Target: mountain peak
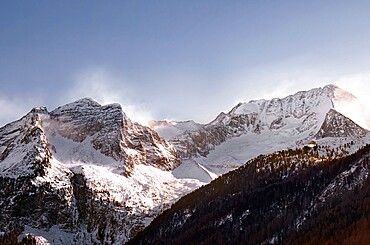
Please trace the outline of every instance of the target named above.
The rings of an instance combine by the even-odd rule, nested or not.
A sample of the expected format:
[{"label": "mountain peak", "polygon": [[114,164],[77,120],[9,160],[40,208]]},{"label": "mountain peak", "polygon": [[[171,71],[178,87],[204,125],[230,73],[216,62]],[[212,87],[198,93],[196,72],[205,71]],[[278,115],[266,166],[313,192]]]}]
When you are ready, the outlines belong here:
[{"label": "mountain peak", "polygon": [[31,109],[31,113],[40,114],[47,114],[48,112],[47,107],[43,106],[39,107],[35,107]]},{"label": "mountain peak", "polygon": [[339,87],[333,84],[329,84],[325,86],[324,85],[323,89],[326,89],[334,91],[334,90],[339,89],[341,89]]},{"label": "mountain peak", "polygon": [[[270,100],[261,99],[259,100],[252,100],[247,103],[238,103],[227,115],[231,116],[244,115],[259,114],[264,115],[264,118],[271,116],[273,113],[276,117],[277,113],[282,118],[290,117],[299,118],[310,113],[323,114],[327,113],[330,109],[334,109],[355,122],[365,129],[370,129],[370,126],[366,119],[370,117],[369,111],[364,104],[360,101],[352,94],[333,84],[329,84],[319,88],[315,88],[305,91],[300,91],[283,98],[274,98]],[[226,117],[221,115],[218,119],[223,119]],[[220,120],[215,119],[216,122]]]},{"label": "mountain peak", "polygon": [[291,117],[299,119],[306,115],[313,113],[320,114],[326,113],[331,108],[333,108],[333,99],[338,88],[334,85],[330,84],[322,88],[316,88],[306,91],[300,91],[292,95],[287,96],[283,98],[274,98],[270,100],[261,99],[259,100],[252,100],[247,103],[239,103],[227,114],[231,117],[242,115],[260,115],[263,123],[266,119],[270,125],[272,118],[286,118]]},{"label": "mountain peak", "polygon": [[79,111],[84,113],[84,115],[87,111],[89,115],[93,112],[90,111],[96,111],[94,110],[103,111],[108,111],[106,110],[112,111],[110,112],[116,114],[118,113],[120,118],[123,115],[124,118],[126,118],[126,114],[123,112],[122,107],[119,103],[115,103],[104,105],[102,105],[92,98],[86,97],[67,104],[59,107],[52,111],[52,114],[59,114],[64,112],[65,111],[75,111],[75,112]]},{"label": "mountain peak", "polygon": [[87,97],[74,101],[76,102],[71,102],[74,104],[82,104],[95,105],[99,105],[100,107],[100,105],[97,101],[92,98],[88,97]]}]

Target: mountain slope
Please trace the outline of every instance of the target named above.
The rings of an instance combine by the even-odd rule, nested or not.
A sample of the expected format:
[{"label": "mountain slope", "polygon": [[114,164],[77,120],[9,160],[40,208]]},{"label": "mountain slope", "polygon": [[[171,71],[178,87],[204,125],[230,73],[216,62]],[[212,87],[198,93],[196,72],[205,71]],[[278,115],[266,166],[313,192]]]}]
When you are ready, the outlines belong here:
[{"label": "mountain slope", "polygon": [[[370,146],[368,145],[354,154],[344,158],[328,161],[321,159],[316,152],[308,149],[287,150],[268,155],[257,157],[238,169],[218,178],[207,185],[181,199],[168,210],[158,217],[142,232],[129,243],[132,244],[145,244],[149,242],[153,244],[180,244],[185,241],[192,244],[207,244],[216,243],[231,244],[290,243],[296,243],[296,238],[309,239],[313,241],[323,241],[313,232],[321,227],[327,239],[336,237],[333,227],[341,227],[342,233],[347,228],[364,218],[368,217],[369,211],[362,212],[367,199],[363,197],[369,192]],[[359,209],[355,212],[340,212],[341,217],[332,211],[344,206],[348,211],[351,198],[354,194],[360,195],[356,202],[351,206]],[[323,218],[328,226],[315,227]]]}]

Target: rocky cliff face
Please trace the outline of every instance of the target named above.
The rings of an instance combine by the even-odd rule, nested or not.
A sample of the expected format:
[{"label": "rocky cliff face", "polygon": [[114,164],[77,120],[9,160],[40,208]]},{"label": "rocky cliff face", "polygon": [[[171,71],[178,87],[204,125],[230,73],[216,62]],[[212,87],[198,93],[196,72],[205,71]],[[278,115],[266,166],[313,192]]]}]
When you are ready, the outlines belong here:
[{"label": "rocky cliff face", "polygon": [[367,130],[362,128],[351,120],[338,112],[332,109],[326,114],[325,120],[322,124],[320,129],[316,135],[316,138],[335,137],[364,137],[368,132]]},{"label": "rocky cliff face", "polygon": [[151,129],[132,122],[122,111],[121,107],[117,104],[102,106],[90,99],[83,99],[58,108],[49,113],[45,107],[35,108],[21,119],[0,128],[0,222],[0,240],[22,232],[19,238],[27,238],[26,234],[30,233],[36,239],[55,244],[122,244],[149,224],[151,220],[181,196],[201,185],[200,181],[190,180],[178,180],[169,171],[178,165],[175,148],[161,138]]},{"label": "rocky cliff face", "polygon": [[[161,139],[156,132],[147,127],[132,122],[124,113],[119,104],[114,104],[103,106],[90,99],[83,99],[73,103],[60,107],[49,113],[44,114],[42,122],[45,129],[46,134],[51,137],[60,136],[75,142],[91,144],[92,147],[104,155],[112,158],[123,165],[116,167],[121,169],[122,173],[128,175],[136,163],[145,164],[154,166],[166,170],[172,169],[177,165],[176,157],[176,152],[172,145],[168,144],[165,140]],[[80,151],[76,157],[80,157]]]}]

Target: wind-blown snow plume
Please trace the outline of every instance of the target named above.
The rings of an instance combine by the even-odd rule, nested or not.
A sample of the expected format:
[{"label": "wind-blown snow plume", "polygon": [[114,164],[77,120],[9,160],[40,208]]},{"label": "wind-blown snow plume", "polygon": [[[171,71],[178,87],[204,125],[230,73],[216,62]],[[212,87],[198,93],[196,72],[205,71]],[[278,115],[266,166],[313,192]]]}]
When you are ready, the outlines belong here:
[{"label": "wind-blown snow plume", "polygon": [[348,111],[352,113],[353,117],[357,117],[366,116],[361,120],[365,120],[367,125],[366,129],[370,129],[370,99],[369,95],[370,87],[370,73],[363,72],[355,74],[345,76],[339,79],[337,83],[343,89],[356,95],[359,99],[359,100],[363,102],[361,105],[362,110],[358,111],[351,111],[349,108]]},{"label": "wind-blown snow plume", "polygon": [[76,77],[74,86],[67,91],[66,98],[67,101],[72,101],[84,97],[89,97],[93,98],[103,105],[114,103],[120,103],[126,114],[135,121],[141,123],[139,124],[147,125],[149,121],[153,118],[151,113],[146,106],[145,103],[135,102],[134,93],[132,92],[129,84],[124,82],[124,80],[101,68],[96,69],[91,69],[80,72]]},{"label": "wind-blown snow plume", "polygon": [[0,127],[6,124],[19,118],[28,112],[30,108],[34,106],[35,104],[39,104],[41,102],[37,100],[39,99],[29,98],[28,99],[25,95],[23,98],[9,98],[9,96],[5,96],[1,95],[0,102]]}]

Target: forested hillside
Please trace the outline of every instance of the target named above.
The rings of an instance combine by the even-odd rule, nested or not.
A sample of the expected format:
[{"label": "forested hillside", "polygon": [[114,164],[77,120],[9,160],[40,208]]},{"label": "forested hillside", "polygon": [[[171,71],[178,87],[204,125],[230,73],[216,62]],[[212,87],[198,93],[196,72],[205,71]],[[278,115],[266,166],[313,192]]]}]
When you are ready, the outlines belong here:
[{"label": "forested hillside", "polygon": [[367,232],[357,233],[361,229],[365,229],[368,225],[370,182],[368,181],[370,145],[347,157],[330,160],[319,158],[316,151],[308,148],[284,150],[265,156],[261,155],[247,163],[242,167],[219,178],[207,185],[184,197],[152,222],[150,226],[132,240],[130,244],[157,244],[161,243],[172,244],[181,244],[185,241],[195,244],[230,244],[287,243],[308,243],[317,244],[323,242],[328,242],[343,238],[349,241],[365,241],[369,236],[359,236]]}]

